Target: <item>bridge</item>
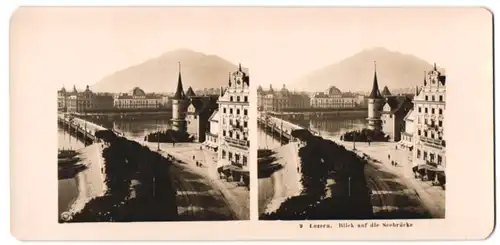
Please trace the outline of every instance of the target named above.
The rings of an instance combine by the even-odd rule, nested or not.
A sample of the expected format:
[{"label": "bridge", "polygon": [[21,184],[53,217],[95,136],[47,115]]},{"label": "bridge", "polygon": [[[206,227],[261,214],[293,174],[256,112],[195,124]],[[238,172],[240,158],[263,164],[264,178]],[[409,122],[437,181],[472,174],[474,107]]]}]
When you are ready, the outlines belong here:
[{"label": "bridge", "polygon": [[291,134],[293,130],[299,130],[303,129],[308,130],[314,135],[319,136],[319,133],[301,126],[268,114],[259,113],[257,122],[260,127],[264,129],[265,132],[276,138],[281,141],[282,139],[286,143],[294,139]]},{"label": "bridge", "polygon": [[[85,145],[94,143],[97,139],[94,133],[101,130],[109,130],[96,124],[74,116],[70,114],[64,113],[58,113],[58,125],[60,126],[74,136],[79,140],[84,141]],[[120,136],[122,133],[112,129],[110,129]]]}]

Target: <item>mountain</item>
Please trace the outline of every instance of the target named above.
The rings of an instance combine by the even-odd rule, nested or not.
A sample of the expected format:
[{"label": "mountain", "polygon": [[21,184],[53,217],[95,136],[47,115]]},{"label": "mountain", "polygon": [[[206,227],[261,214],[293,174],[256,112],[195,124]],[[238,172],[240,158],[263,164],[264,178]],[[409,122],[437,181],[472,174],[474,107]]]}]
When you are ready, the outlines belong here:
[{"label": "mountain", "polygon": [[[387,86],[391,92],[402,89],[413,88],[417,85],[423,86],[424,72],[433,68],[433,65],[415,56],[408,54],[404,54],[379,47],[364,50],[337,63],[333,64],[312,72],[301,78],[292,85],[294,88],[309,91],[324,91],[331,86],[335,86],[344,92],[349,91],[370,91],[373,83],[374,69],[374,60],[376,63],[377,75],[380,89]],[[444,73],[444,69],[437,68]]]},{"label": "mountain", "polygon": [[[175,91],[177,83],[179,67],[179,61],[181,64],[181,69],[183,86],[186,91],[190,85],[195,90],[207,88],[217,88],[228,85],[229,72],[235,72],[239,66],[215,55],[210,55],[186,49],[180,49],[165,53],[158,57],[150,59],[144,62],[116,72],[105,77],[90,88],[96,92],[127,92],[136,86],[142,88],[146,93],[157,92],[155,93],[171,92]],[[247,73],[249,69],[243,68]]]}]

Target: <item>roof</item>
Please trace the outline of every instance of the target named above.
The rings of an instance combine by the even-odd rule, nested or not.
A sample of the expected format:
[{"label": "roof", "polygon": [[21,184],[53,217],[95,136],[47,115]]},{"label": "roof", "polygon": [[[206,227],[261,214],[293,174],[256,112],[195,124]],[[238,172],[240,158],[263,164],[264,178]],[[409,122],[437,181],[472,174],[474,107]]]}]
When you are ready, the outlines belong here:
[{"label": "roof", "polygon": [[342,95],[342,92],[337,87],[333,86],[332,86],[329,88],[327,93],[330,95]]},{"label": "roof", "polygon": [[181,72],[180,67],[180,62],[179,65],[179,71],[178,82],[176,92],[173,98],[172,99],[178,100],[182,100],[186,99],[186,96],[183,89],[182,82]]},{"label": "roof", "polygon": [[190,86],[187,91],[186,94],[186,96],[191,97],[197,96],[196,95],[193,90],[191,86]]},{"label": "roof", "polygon": [[195,109],[195,114],[200,115],[198,114],[206,113],[210,113],[215,110],[217,109],[217,99],[213,97],[209,96],[205,96],[201,97],[192,97],[189,105],[193,105]]},{"label": "roof", "polygon": [[407,121],[414,121],[415,119],[416,114],[414,110],[412,109],[411,108],[405,117],[404,120]]},{"label": "roof", "polygon": [[388,112],[383,112],[386,114],[402,114],[406,115],[406,114],[409,110],[413,108],[413,104],[411,100],[411,99],[406,96],[391,96],[393,97],[388,97],[386,103],[390,106],[391,110]]},{"label": "roof", "polygon": [[375,99],[383,98],[379,90],[377,75],[376,71],[376,67],[375,67],[373,83],[372,90],[368,98]]},{"label": "roof", "polygon": [[387,97],[385,96],[390,96],[392,95],[389,90],[387,86],[384,86],[382,93],[382,96]]},{"label": "roof", "polygon": [[215,110],[210,117],[209,120],[210,121],[218,122],[220,118],[220,114],[218,109],[215,109]]}]

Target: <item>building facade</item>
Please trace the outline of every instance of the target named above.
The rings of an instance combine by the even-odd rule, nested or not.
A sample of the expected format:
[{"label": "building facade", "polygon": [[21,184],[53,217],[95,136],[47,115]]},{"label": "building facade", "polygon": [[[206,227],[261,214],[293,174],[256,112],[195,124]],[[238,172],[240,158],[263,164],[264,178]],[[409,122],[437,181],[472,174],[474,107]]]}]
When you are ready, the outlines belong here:
[{"label": "building facade", "polygon": [[352,96],[343,95],[339,89],[332,85],[326,92],[318,92],[313,95],[310,100],[310,108],[329,108],[333,109],[344,108],[352,108],[356,107],[356,97]]},{"label": "building facade", "polygon": [[114,96],[114,107],[118,109],[145,109],[160,108],[163,100],[161,95],[150,94],[146,94],[143,90],[138,87],[134,87],[129,93],[118,94]]},{"label": "building facade", "polygon": [[[401,139],[398,144],[403,149],[407,149],[411,151],[413,150],[414,144],[414,136],[413,138],[415,131],[415,122],[416,114],[415,110],[411,109],[407,114],[404,119],[405,127],[404,125],[404,130],[401,134]],[[410,160],[412,161],[412,157]]]},{"label": "building facade", "polygon": [[209,118],[212,114],[217,108],[217,99],[209,96],[194,96],[194,91],[192,96],[189,100],[189,104],[187,108],[186,117],[187,126],[187,131],[190,135],[194,136],[195,141],[202,142],[206,141],[206,133],[209,129]]},{"label": "building facade", "polygon": [[382,127],[382,131],[387,135],[388,135],[390,140],[396,142],[401,140],[401,134],[404,130],[405,124],[405,117],[412,108],[413,106],[411,99],[405,96],[386,96],[386,102],[383,108],[381,113]]},{"label": "building facade", "polygon": [[416,112],[414,141],[413,164],[418,165],[426,164],[431,165],[439,169],[445,169],[446,165],[446,149],[444,129],[444,120],[446,105],[446,76],[439,72],[435,64],[433,70],[427,72],[424,80],[424,84],[419,90],[414,99],[414,109]]},{"label": "building facade", "polygon": [[220,129],[219,122],[220,114],[218,109],[216,109],[212,114],[209,119],[209,129],[206,131],[205,136],[205,141],[203,144],[205,148],[210,150],[214,152],[218,151],[219,142],[218,138],[219,134],[219,127]]},{"label": "building facade", "polygon": [[231,74],[228,86],[218,101],[220,117],[219,120],[219,133],[218,138],[219,142],[218,159],[218,166],[228,165],[232,165],[242,169],[244,171],[248,171],[249,153],[249,89],[249,76],[242,70],[240,65],[238,70]]},{"label": "building facade", "polygon": [[67,110],[68,112],[79,113],[84,113],[89,110],[91,110],[95,108],[95,104],[93,102],[94,97],[94,93],[90,90],[88,84],[83,92],[79,93],[76,89],[75,86],[73,91],[69,97],[68,95],[67,102]]},{"label": "building facade", "polygon": [[372,90],[368,98],[368,115],[367,119],[368,123],[368,129],[376,131],[382,131],[382,125],[381,114],[382,108],[386,100],[382,96],[379,89],[376,69],[375,65],[374,73],[374,77],[373,81]]},{"label": "building facade", "polygon": [[302,109],[310,107],[310,99],[308,95],[304,93],[300,93],[292,92],[287,89],[285,85],[283,85],[282,90],[276,91],[270,86],[269,90],[265,91],[260,86],[257,90],[257,103],[259,111],[272,111],[277,112],[284,111],[292,109]]}]

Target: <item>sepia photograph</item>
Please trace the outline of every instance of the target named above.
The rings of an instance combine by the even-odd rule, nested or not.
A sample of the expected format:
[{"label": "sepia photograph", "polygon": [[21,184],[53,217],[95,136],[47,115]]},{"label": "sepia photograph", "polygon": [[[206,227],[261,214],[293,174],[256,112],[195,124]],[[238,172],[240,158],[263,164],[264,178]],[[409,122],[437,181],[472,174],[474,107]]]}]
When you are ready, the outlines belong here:
[{"label": "sepia photograph", "polygon": [[219,6],[75,7],[20,7],[11,15],[9,44],[11,161],[10,166],[12,235],[21,240],[232,240],[406,240],[485,239],[494,229],[494,123],[492,13],[484,7],[379,7]]},{"label": "sepia photograph", "polygon": [[[134,24],[142,27],[148,20],[124,16],[125,11],[100,9],[95,11],[71,9],[52,9],[56,14],[65,15],[75,12],[83,19],[91,18],[92,14],[104,12],[126,20],[112,30],[115,35],[124,37],[112,45],[128,45],[130,49],[115,48],[117,52],[136,52],[144,47],[135,46],[134,42],[157,43],[156,50],[150,49],[151,53],[158,53],[143,60],[129,59],[133,64],[122,69],[105,71],[109,74],[96,81],[79,79],[62,81],[61,88],[57,91],[58,155],[58,201],[60,222],[104,222],[240,220],[249,219],[249,191],[250,187],[249,166],[249,72],[237,60],[231,61],[215,54],[208,54],[195,50],[201,45],[178,48],[174,45],[154,40],[169,36],[177,36],[177,43],[185,42],[182,31],[173,31],[157,28],[133,40],[126,40],[129,32],[136,31]],[[98,69],[91,65],[76,70],[72,76],[78,77]],[[74,27],[73,31],[84,31],[89,27],[97,28],[92,20]],[[78,58],[69,53],[61,55],[68,62],[78,63]],[[51,28],[71,28],[62,24],[54,24]],[[161,25],[168,26],[167,19],[160,19]],[[110,55],[113,50],[99,50]],[[142,11],[135,11],[134,16],[140,16]],[[47,35],[65,35],[56,32]],[[85,45],[82,38],[80,45]]]},{"label": "sepia photograph", "polygon": [[[347,45],[343,47],[324,47],[332,51],[316,58],[323,60],[328,56],[339,61],[329,64],[325,64],[302,76],[284,82],[281,86],[274,81],[267,84],[259,83],[258,89],[258,162],[259,216],[260,220],[385,219],[418,219],[445,218],[446,170],[446,67],[442,67],[438,62],[419,57],[420,53],[409,53],[390,46],[391,41],[380,37],[387,46],[377,46]],[[335,50],[347,48],[358,51],[346,57],[336,57]],[[423,44],[415,44],[414,51],[429,49]],[[357,24],[357,30],[369,32],[365,24]],[[415,24],[414,28],[431,28],[431,26]],[[381,31],[377,35],[385,36],[393,30]],[[412,42],[410,36],[399,41]],[[438,58],[445,54],[436,53],[432,56]],[[340,29],[336,36],[346,31]]]}]

